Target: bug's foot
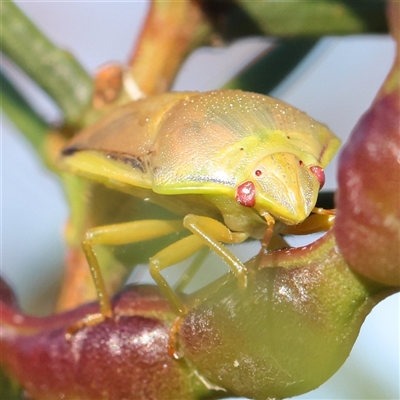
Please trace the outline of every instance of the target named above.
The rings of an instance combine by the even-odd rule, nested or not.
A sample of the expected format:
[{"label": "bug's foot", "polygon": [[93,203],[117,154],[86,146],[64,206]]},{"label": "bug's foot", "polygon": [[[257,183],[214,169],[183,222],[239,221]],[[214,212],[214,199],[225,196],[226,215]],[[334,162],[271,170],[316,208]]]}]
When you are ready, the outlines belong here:
[{"label": "bug's foot", "polygon": [[314,207],[312,211],[311,212],[315,214],[326,215],[333,215],[333,217],[336,213],[336,209],[326,209],[319,207]]},{"label": "bug's foot", "polygon": [[179,316],[173,321],[172,326],[169,334],[168,349],[168,354],[172,357],[176,359],[179,359],[183,357],[183,356],[179,350],[178,337],[180,329],[180,327],[183,321],[183,316]]},{"label": "bug's foot", "polygon": [[89,326],[93,326],[104,321],[107,317],[100,313],[95,313],[93,314],[89,314],[76,322],[68,328],[65,334],[66,341],[70,341],[77,333],[78,332],[84,328]]}]

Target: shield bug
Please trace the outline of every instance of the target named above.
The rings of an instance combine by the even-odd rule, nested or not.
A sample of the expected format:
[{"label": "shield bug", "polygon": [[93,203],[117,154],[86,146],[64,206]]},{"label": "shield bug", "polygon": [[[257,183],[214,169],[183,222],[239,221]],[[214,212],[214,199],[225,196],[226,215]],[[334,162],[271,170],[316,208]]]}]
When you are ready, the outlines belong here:
[{"label": "shield bug", "polygon": [[315,121],[307,115],[283,102],[266,96],[234,90],[208,92],[176,92],[156,95],[127,104],[76,135],[63,151],[63,162],[69,171],[162,206],[180,216],[177,220],[138,220],[89,229],[83,241],[83,245],[97,289],[102,317],[111,315],[111,307],[102,282],[98,261],[93,250],[95,244],[124,244],[147,240],[186,229],[192,234],[170,245],[150,258],[150,272],[178,315],[185,313],[182,302],[161,274],[163,269],[187,258],[207,245],[228,264],[242,287],[246,286],[247,272],[245,266],[226,248],[225,243],[239,243],[249,238],[260,239],[267,248],[277,220],[284,226],[299,226],[313,211],[319,191],[324,182],[324,169],[339,147],[340,142],[326,126]]}]

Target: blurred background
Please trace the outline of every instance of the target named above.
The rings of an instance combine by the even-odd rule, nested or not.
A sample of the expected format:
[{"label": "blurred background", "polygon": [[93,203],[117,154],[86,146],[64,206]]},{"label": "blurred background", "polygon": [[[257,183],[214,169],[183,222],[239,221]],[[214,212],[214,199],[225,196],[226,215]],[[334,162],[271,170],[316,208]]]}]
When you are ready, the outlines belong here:
[{"label": "blurred background", "polygon": [[[1,272],[16,291],[24,308],[32,312],[37,309],[50,310],[61,278],[64,252],[63,241],[63,228],[69,214],[61,187],[55,176],[46,170],[23,137],[2,114],[1,125]],[[345,142],[358,119],[369,106],[391,66],[394,54],[394,43],[388,35],[369,35],[367,36],[329,37],[321,40],[315,48],[285,80],[271,94],[307,112],[311,117],[326,124]],[[101,65],[110,61],[125,62],[128,58],[142,26],[149,4],[145,1],[115,2],[49,2],[16,2],[26,14],[58,45],[72,52],[86,69],[92,73]],[[298,399],[400,399],[399,376],[399,295],[397,294],[380,303],[368,317],[350,356],[338,373],[317,390],[298,397]],[[186,63],[174,85],[174,90],[208,90],[218,88],[253,59],[267,49],[273,40],[250,38],[233,43],[227,48],[204,48],[194,53]],[[4,69],[16,78],[29,99],[48,121],[57,122],[59,114],[54,105],[18,71],[10,67],[6,60],[2,60]],[[336,158],[328,168],[326,189],[336,189]],[[295,239],[291,244],[302,245],[301,239]]]}]

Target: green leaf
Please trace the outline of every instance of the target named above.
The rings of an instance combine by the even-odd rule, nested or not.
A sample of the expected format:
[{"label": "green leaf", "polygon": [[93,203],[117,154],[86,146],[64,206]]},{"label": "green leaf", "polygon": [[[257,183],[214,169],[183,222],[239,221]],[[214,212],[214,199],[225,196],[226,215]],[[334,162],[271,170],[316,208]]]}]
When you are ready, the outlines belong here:
[{"label": "green leaf", "polygon": [[387,26],[385,18],[385,0],[369,1],[339,0],[292,0],[258,1],[238,0],[234,1],[203,1],[202,5],[207,14],[214,20],[216,28],[225,37],[231,39],[251,35],[264,35],[282,37],[307,36],[318,37],[326,35],[340,35],[370,32],[387,32]]},{"label": "green leaf", "polygon": [[273,90],[298,64],[309,52],[314,46],[317,41],[313,39],[288,39],[279,43],[264,55],[255,61],[242,71],[232,80],[223,87],[226,89],[238,89],[260,93],[267,94]]}]

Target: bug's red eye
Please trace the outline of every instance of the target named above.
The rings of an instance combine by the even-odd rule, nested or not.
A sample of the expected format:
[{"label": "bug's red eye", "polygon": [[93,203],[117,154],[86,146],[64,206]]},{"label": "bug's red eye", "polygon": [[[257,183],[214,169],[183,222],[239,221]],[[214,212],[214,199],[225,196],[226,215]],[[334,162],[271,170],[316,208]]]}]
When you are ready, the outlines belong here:
[{"label": "bug's red eye", "polygon": [[262,171],[260,170],[256,170],[255,173],[256,176],[261,176],[262,175]]},{"label": "bug's red eye", "polygon": [[302,166],[304,164],[300,159],[299,161],[299,165]]},{"label": "bug's red eye", "polygon": [[248,207],[253,207],[255,204],[255,199],[256,191],[254,183],[250,181],[247,181],[238,186],[238,187],[236,191],[236,196],[235,198],[237,202],[243,206]]},{"label": "bug's red eye", "polygon": [[315,175],[320,185],[320,189],[324,186],[325,180],[325,175],[324,171],[321,167],[317,166],[311,166],[310,168],[311,172]]}]

